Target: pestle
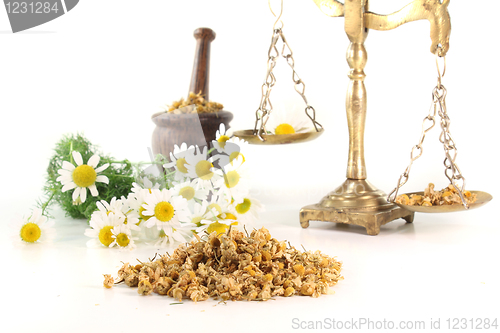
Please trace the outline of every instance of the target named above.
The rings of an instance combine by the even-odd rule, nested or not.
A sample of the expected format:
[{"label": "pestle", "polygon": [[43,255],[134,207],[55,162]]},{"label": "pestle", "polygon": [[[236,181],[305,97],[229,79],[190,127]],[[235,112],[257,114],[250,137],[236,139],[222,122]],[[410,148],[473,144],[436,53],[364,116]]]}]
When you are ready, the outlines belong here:
[{"label": "pestle", "polygon": [[214,31],[208,28],[199,28],[194,31],[194,36],[197,42],[195,51],[195,55],[189,92],[193,92],[196,94],[201,93],[205,100],[209,101],[209,78],[210,56],[210,48],[211,42],[215,39],[216,35]]}]

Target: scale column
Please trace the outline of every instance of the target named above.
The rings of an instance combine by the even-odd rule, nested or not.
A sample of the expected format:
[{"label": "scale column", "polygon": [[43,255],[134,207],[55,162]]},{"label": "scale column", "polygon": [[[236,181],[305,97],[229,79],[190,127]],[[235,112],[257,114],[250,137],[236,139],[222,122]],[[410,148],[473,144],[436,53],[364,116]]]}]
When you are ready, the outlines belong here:
[{"label": "scale column", "polygon": [[351,42],[347,51],[347,61],[351,69],[348,75],[350,79],[346,100],[346,110],[349,132],[349,150],[347,172],[347,179],[363,180],[367,178],[364,156],[364,135],[367,106],[366,88],[364,82],[365,75],[364,70],[367,60],[367,53],[363,43],[357,43]]},{"label": "scale column", "polygon": [[[380,231],[380,226],[399,218],[403,218],[408,222],[412,222],[414,214],[395,205],[387,202],[385,193],[368,182],[364,157],[364,136],[367,107],[367,95],[364,81],[365,77],[364,68],[367,62],[367,54],[364,44],[368,34],[368,30],[364,23],[365,15],[368,11],[368,0],[344,0],[343,11],[345,22],[345,30],[350,42],[347,52],[347,61],[350,68],[349,76],[350,80],[346,100],[346,111],[349,133],[349,149],[347,173],[346,181],[324,197],[319,203],[303,207],[300,212],[300,224],[304,228],[309,227],[309,221],[324,221],[363,226],[369,235],[377,235]],[[340,9],[341,5],[339,1],[314,0],[322,8],[329,8],[325,3]],[[340,11],[333,11],[331,16],[339,16]]]}]

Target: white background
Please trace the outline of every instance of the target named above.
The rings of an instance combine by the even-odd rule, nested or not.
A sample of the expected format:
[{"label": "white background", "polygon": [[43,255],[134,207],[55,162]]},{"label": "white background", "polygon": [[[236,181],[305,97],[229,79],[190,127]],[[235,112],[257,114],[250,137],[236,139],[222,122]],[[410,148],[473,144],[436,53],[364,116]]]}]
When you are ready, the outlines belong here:
[{"label": "white background", "polygon": [[[306,84],[306,95],[326,133],[310,143],[275,147],[250,147],[244,152],[253,174],[253,193],[267,207],[259,223],[269,228],[275,238],[335,256],[344,263],[344,280],[332,289],[336,293],[315,299],[305,297],[281,298],[263,303],[231,302],[225,305],[212,301],[171,305],[173,299],[157,296],[139,297],[135,290],[124,286],[108,290],[102,288],[102,273],[116,274],[121,261],[145,260],[158,250],[142,245],[133,253],[86,248],[85,221],[67,219],[57,207],[53,212],[58,235],[52,246],[15,246],[10,242],[8,224],[34,207],[42,192],[46,167],[55,143],[66,133],[82,132],[93,142],[118,159],[147,160],[152,131],[151,115],[188,92],[195,47],[193,32],[198,27],[211,27],[217,34],[211,48],[210,99],[224,104],[226,110],[234,112],[233,129],[252,128],[266,69],[267,54],[274,20],[265,0],[257,1],[97,1],[85,0],[63,17],[27,31],[12,35],[5,10],[0,9],[0,107],[3,127],[0,132],[2,177],[0,250],[3,255],[2,302],[9,309],[2,312],[2,325],[10,332],[26,332],[33,329],[45,332],[125,332],[136,330],[223,331],[227,330],[283,332],[294,331],[293,321],[349,320],[363,318],[396,322],[422,320],[430,330],[430,320],[440,319],[443,332],[448,318],[499,318],[498,221],[496,198],[484,208],[468,212],[438,215],[416,215],[414,225],[400,220],[385,225],[378,236],[367,236],[363,228],[316,222],[307,229],[301,229],[297,215],[302,206],[315,203],[345,180],[348,145],[345,99],[348,67],[344,56],[349,42],[343,30],[344,18],[331,18],[321,13],[312,1],[284,1],[284,32],[294,53],[296,69]],[[370,31],[366,44],[369,60],[365,69],[368,104],[365,138],[365,155],[370,182],[389,193],[409,161],[411,147],[418,142],[422,120],[427,114],[436,80],[435,56],[430,53],[429,23],[420,20],[386,32]],[[453,25],[444,84],[448,90],[447,106],[452,123],[451,130],[459,150],[458,162],[471,190],[484,190],[497,197],[498,74],[496,32],[500,2],[491,0],[475,2],[452,0],[449,9]],[[444,158],[437,128],[426,139],[424,154],[414,165],[406,191],[422,190],[429,181],[441,188],[447,185],[442,162]],[[301,100],[294,90],[289,67],[282,58],[275,69],[278,82],[271,97],[280,110],[302,111]],[[384,15],[402,8],[409,0],[372,0],[370,10]]]}]

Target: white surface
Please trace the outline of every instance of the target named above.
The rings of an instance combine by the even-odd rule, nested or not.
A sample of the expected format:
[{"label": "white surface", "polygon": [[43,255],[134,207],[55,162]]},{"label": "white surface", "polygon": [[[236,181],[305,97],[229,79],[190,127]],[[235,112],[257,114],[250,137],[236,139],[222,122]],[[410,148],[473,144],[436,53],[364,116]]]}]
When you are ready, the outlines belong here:
[{"label": "white surface", "polygon": [[[122,286],[108,291],[102,287],[102,273],[116,274],[121,262],[152,257],[157,250],[142,245],[133,253],[86,248],[85,221],[67,219],[59,209],[55,209],[57,237],[52,246],[13,246],[6,224],[31,209],[42,193],[45,169],[53,146],[64,133],[83,132],[93,142],[99,144],[105,153],[135,161],[146,160],[152,129],[150,115],[188,92],[195,44],[192,32],[201,25],[213,28],[218,36],[212,44],[210,98],[223,103],[235,116],[232,128],[250,128],[258,105],[273,21],[265,1],[244,4],[232,1],[84,1],[63,17],[23,33],[11,34],[5,11],[0,10],[0,85],[3,128],[0,132],[2,180],[0,250],[3,255],[3,300],[2,328],[9,332],[69,332],[124,332],[154,328],[164,331],[219,331],[240,326],[239,331],[294,332],[293,318],[304,321],[367,319],[374,321],[424,321],[428,331],[432,320],[441,319],[441,331],[445,331],[447,318],[499,318],[499,219],[496,211],[499,182],[495,177],[498,118],[495,29],[500,2],[484,1],[479,9],[471,1],[451,1],[452,34],[444,84],[448,90],[447,103],[455,141],[459,149],[458,161],[471,189],[487,191],[495,197],[493,202],[478,210],[444,215],[417,215],[413,225],[399,220],[384,226],[377,237],[367,236],[362,228],[315,222],[307,229],[299,228],[298,211],[302,206],[316,202],[344,181],[348,141],[344,107],[348,68],[344,58],[348,42],[343,30],[343,18],[326,18],[310,1],[285,1],[285,33],[294,52],[297,71],[307,85],[306,94],[327,132],[315,142],[283,147],[249,147],[245,155],[252,166],[254,184],[253,193],[268,207],[260,222],[278,239],[288,239],[294,246],[321,251],[342,260],[344,280],[334,287],[335,294],[314,299],[306,297],[280,298],[265,303],[229,302],[226,306],[213,301],[172,305],[173,299],[157,296],[139,297],[134,289]],[[436,74],[434,58],[430,51],[429,27],[427,22],[413,22],[390,32],[371,31],[366,44],[369,60],[365,70],[369,102],[366,129],[366,157],[369,181],[389,193],[407,164],[411,147],[419,138],[421,121],[427,113]],[[414,166],[406,191],[421,190],[430,180],[440,187],[446,185],[442,167],[443,158],[437,129],[427,138],[423,157]],[[272,95],[274,104],[301,110],[300,100],[293,89],[288,66],[282,60],[277,67],[278,83]],[[372,1],[371,10],[381,13],[396,11],[409,1]]]}]

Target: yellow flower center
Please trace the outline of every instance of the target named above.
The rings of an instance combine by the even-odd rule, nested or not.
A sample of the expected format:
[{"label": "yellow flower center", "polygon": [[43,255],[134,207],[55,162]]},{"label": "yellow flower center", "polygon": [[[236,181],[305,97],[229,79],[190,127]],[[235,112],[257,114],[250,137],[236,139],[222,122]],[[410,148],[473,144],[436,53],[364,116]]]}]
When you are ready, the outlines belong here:
[{"label": "yellow flower center", "polygon": [[33,243],[37,241],[41,236],[41,230],[40,228],[37,224],[30,222],[28,223],[27,223],[22,227],[20,232],[20,236],[22,240],[29,243]]},{"label": "yellow flower center", "polygon": [[130,240],[127,234],[123,233],[121,233],[116,236],[116,240],[117,244],[121,247],[127,247],[130,242]]},{"label": "yellow flower center", "polygon": [[250,200],[246,198],[245,198],[243,202],[237,205],[236,206],[235,208],[238,214],[244,214],[248,212],[250,210],[251,206],[252,205]]},{"label": "yellow flower center", "polygon": [[97,175],[94,168],[88,165],[80,165],[74,169],[72,174],[72,178],[75,184],[79,187],[84,188],[82,187],[87,187],[95,183]]},{"label": "yellow flower center", "polygon": [[295,132],[294,128],[290,124],[284,123],[276,127],[275,132],[276,135],[290,134],[294,134]]},{"label": "yellow flower center", "polygon": [[190,186],[187,186],[180,189],[179,194],[180,195],[184,197],[188,201],[194,198],[195,194],[195,192],[194,188]]},{"label": "yellow flower center", "polygon": [[213,233],[211,232],[216,231],[218,235],[227,231],[229,227],[228,225],[217,222],[213,222],[208,226],[207,231],[209,233]]},{"label": "yellow flower center", "polygon": [[109,246],[113,241],[111,229],[114,227],[112,226],[105,226],[99,231],[99,235],[98,237],[100,242],[105,246]]},{"label": "yellow flower center", "polygon": [[213,167],[213,164],[208,161],[204,160],[200,160],[196,165],[195,169],[197,176],[203,180],[208,180],[212,178],[213,174],[214,173],[209,170]]},{"label": "yellow flower center", "polygon": [[243,156],[242,157],[243,164],[245,162],[245,158],[244,155],[239,152],[235,151],[236,152],[232,152],[229,157],[230,162],[232,165],[233,160],[239,156]]},{"label": "yellow flower center", "polygon": [[201,222],[202,218],[201,216],[197,216],[197,217],[192,218],[191,223],[195,224],[198,228],[199,227],[202,225]]},{"label": "yellow flower center", "polygon": [[176,164],[177,170],[182,173],[187,173],[188,171],[186,167],[186,163],[187,165],[185,158],[179,158],[178,160],[177,158]]},{"label": "yellow flower center", "polygon": [[225,184],[228,188],[232,188],[236,186],[238,183],[240,179],[240,176],[237,171],[230,171],[225,174],[224,175]]},{"label": "yellow flower center", "polygon": [[207,212],[213,209],[214,209],[220,213],[222,213],[222,209],[218,204],[214,203],[210,204],[207,208]]},{"label": "yellow flower center", "polygon": [[227,135],[221,135],[217,141],[218,141],[221,148],[224,149],[225,147],[226,142],[230,139]]},{"label": "yellow flower center", "polygon": [[170,221],[173,217],[175,213],[174,207],[168,202],[164,201],[163,201],[156,204],[154,212],[155,212],[154,216],[160,221],[162,222],[166,222]]},{"label": "yellow flower center", "polygon": [[217,217],[220,219],[237,220],[237,217],[234,215],[230,213],[225,213],[225,218],[222,217],[222,214],[221,214]]},{"label": "yellow flower center", "polygon": [[146,221],[152,216],[147,216],[143,215],[143,213],[146,209],[141,205],[139,209],[139,215],[142,220]]}]

